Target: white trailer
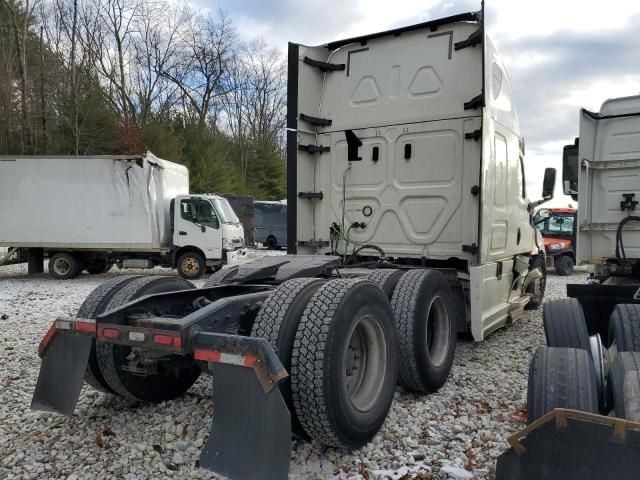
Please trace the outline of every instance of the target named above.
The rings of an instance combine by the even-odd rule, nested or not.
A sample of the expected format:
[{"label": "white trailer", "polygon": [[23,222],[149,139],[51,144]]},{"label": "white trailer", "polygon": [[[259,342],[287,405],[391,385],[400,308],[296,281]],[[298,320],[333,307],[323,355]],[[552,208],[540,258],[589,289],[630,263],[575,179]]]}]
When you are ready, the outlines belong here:
[{"label": "white trailer", "polygon": [[58,278],[74,278],[84,269],[92,273],[100,273],[110,268],[114,263],[121,267],[148,268],[158,265],[177,268],[185,278],[199,278],[208,267],[216,269],[243,253],[244,235],[237,218],[223,197],[189,194],[189,176],[187,167],[160,159],[149,153],[139,156],[60,156],[52,157],[30,156],[0,156],[0,245],[12,249],[26,249],[33,270],[41,269],[43,256],[49,256],[49,273]]}]

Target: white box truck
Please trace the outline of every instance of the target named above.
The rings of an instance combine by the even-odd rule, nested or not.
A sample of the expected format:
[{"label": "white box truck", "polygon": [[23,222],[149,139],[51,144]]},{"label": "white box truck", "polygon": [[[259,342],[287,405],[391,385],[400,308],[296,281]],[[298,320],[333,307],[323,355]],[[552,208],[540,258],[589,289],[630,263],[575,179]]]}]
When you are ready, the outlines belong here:
[{"label": "white box truck", "polygon": [[93,274],[104,272],[116,264],[122,268],[148,268],[159,266],[176,268],[183,277],[192,279],[200,277],[207,269],[218,269],[225,263],[236,263],[238,256],[245,253],[243,229],[226,199],[213,195],[189,195],[189,175],[187,167],[147,155],[119,156],[0,156],[0,246],[9,247],[9,254],[26,248],[31,272],[42,271],[43,257],[49,257],[49,270],[52,276],[63,279],[74,278],[84,269]]}]

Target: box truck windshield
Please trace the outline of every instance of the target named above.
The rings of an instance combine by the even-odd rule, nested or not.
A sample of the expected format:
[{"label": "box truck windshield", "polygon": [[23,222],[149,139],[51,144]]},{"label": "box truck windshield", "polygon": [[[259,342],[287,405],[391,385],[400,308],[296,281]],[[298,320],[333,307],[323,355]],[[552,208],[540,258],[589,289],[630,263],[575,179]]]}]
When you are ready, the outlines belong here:
[{"label": "box truck windshield", "polygon": [[227,200],[223,198],[217,198],[213,200],[215,205],[216,209],[220,215],[222,222],[226,224],[239,224],[240,222],[238,218]]}]

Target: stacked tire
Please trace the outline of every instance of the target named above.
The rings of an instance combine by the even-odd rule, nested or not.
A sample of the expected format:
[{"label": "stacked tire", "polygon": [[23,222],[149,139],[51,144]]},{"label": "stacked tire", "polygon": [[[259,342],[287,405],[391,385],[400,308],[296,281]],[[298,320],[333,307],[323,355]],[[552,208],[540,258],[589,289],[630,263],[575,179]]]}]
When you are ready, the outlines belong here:
[{"label": "stacked tire", "polygon": [[545,303],[543,314],[544,329],[547,345],[536,350],[530,365],[528,385],[528,403],[529,423],[534,421],[557,407],[607,415],[612,409],[616,416],[629,420],[640,421],[640,304],[618,304],[610,317],[608,339],[609,348],[606,352],[601,345],[599,334],[589,337],[582,308],[577,300],[569,298]]}]

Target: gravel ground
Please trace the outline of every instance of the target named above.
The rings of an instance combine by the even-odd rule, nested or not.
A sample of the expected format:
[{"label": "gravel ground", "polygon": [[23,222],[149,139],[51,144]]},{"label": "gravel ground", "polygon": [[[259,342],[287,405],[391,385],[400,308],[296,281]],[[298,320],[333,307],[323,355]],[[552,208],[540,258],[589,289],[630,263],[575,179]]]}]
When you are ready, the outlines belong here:
[{"label": "gravel ground", "polygon": [[[40,363],[37,353],[37,345],[50,324],[58,316],[75,314],[83,300],[96,286],[112,277],[136,272],[115,270],[99,276],[84,275],[72,281],[55,281],[46,274],[28,277],[24,266],[0,267],[0,479],[92,479],[217,478],[214,474],[195,466],[201,447],[207,436],[213,412],[210,377],[203,375],[184,398],[154,406],[135,406],[84,386],[73,419],[29,409]],[[291,479],[472,479],[493,479],[495,459],[507,446],[505,438],[523,427],[526,421],[526,382],[529,359],[537,346],[543,343],[541,311],[527,311],[524,319],[493,334],[484,342],[459,341],[452,375],[443,390],[428,396],[418,396],[398,391],[387,421],[372,443],[358,451],[350,453],[294,441],[290,473]],[[549,276],[546,299],[564,297],[566,283],[584,282],[585,272],[579,272],[569,277]],[[160,273],[174,275],[173,271],[158,269]]]}]

